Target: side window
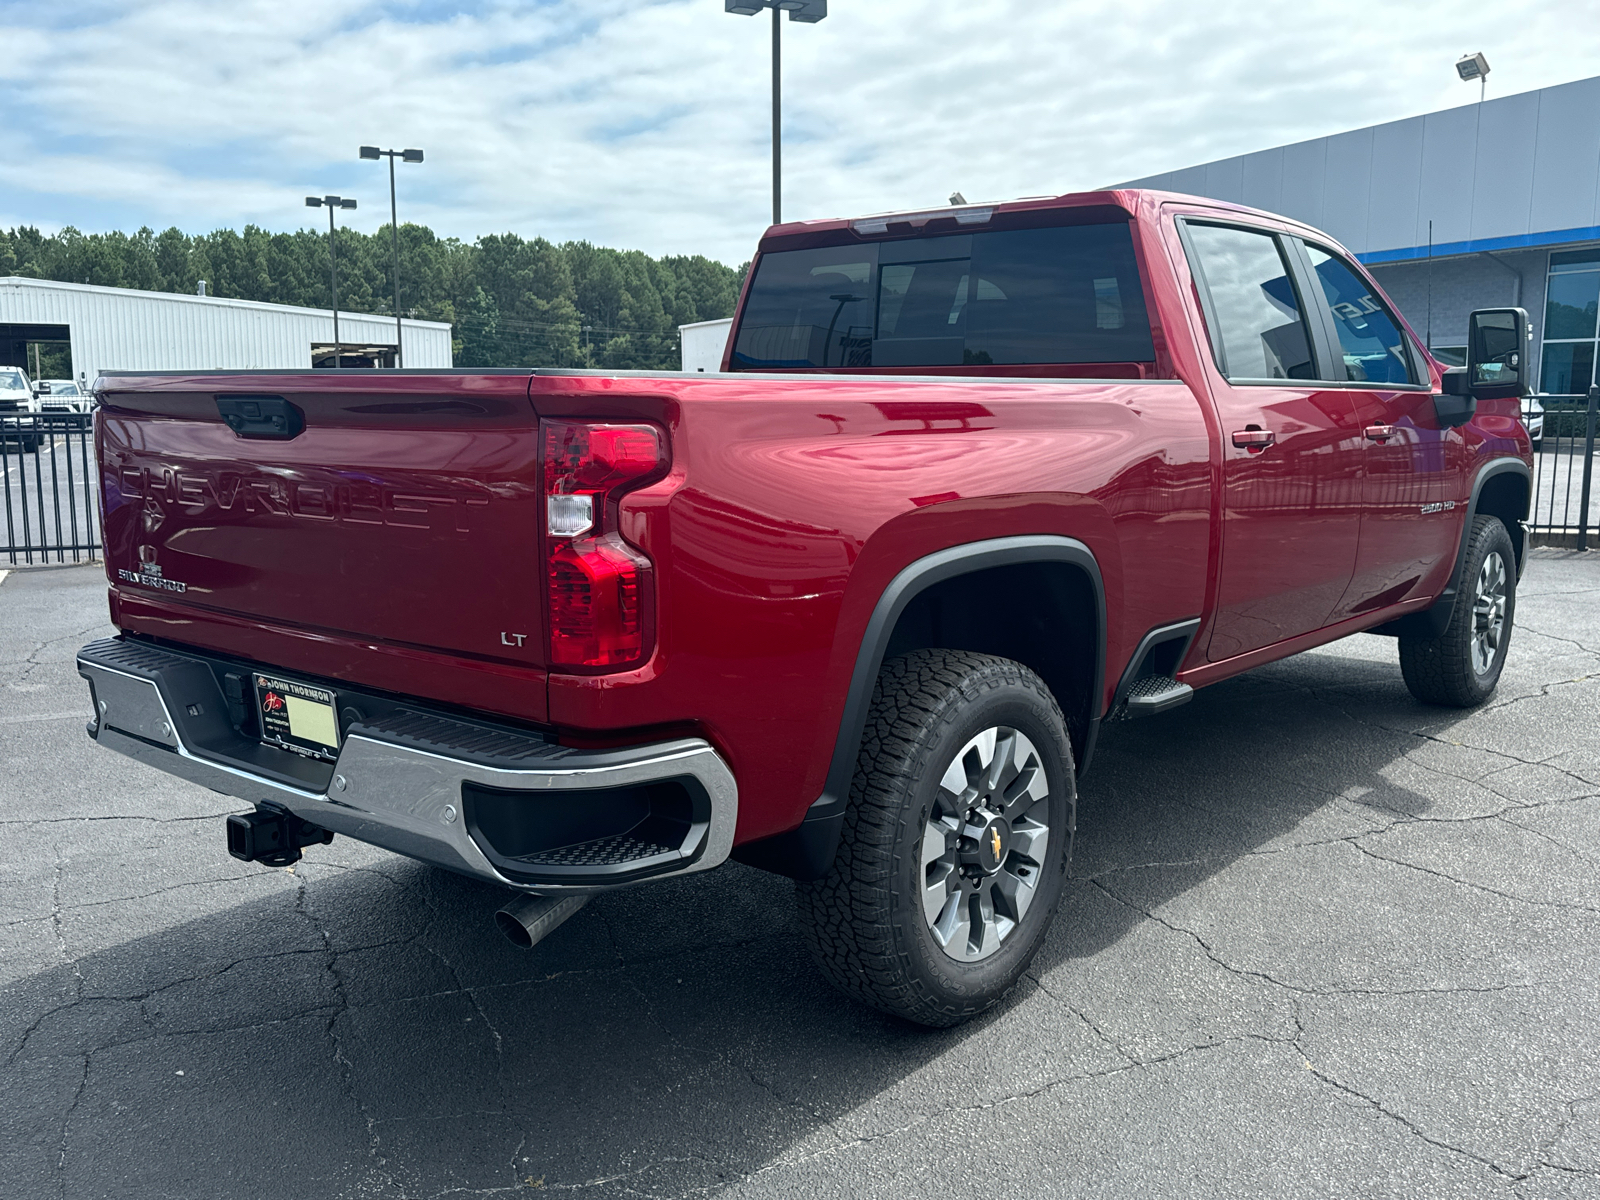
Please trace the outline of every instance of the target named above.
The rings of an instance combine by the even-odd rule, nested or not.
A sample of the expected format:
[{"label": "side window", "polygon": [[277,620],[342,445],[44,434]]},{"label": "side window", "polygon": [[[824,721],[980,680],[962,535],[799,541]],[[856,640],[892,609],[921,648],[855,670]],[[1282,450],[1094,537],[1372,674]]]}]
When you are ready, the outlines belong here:
[{"label": "side window", "polygon": [[1401,328],[1361,275],[1342,259],[1315,245],[1307,243],[1306,248],[1334,320],[1347,376],[1350,381],[1378,384],[1413,384],[1417,381]]},{"label": "side window", "polygon": [[1189,244],[1198,261],[1193,265],[1209,292],[1214,327],[1210,331],[1214,353],[1224,374],[1232,380],[1314,379],[1316,374],[1306,320],[1277,239],[1274,234],[1231,227],[1190,223],[1186,228]]}]

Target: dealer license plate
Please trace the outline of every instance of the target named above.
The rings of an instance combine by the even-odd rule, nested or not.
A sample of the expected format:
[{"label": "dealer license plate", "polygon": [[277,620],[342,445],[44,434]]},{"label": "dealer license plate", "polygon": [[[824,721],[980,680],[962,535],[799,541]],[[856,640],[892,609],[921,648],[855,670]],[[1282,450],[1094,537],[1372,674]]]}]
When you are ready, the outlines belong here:
[{"label": "dealer license plate", "polygon": [[337,757],[339,739],[334,692],[275,676],[256,673],[254,681],[262,741],[306,756],[331,760]]}]

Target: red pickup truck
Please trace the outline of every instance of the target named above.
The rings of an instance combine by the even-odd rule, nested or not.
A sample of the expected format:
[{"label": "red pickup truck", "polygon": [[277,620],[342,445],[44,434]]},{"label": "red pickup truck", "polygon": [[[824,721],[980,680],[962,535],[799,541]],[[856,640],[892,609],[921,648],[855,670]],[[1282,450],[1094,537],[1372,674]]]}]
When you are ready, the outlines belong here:
[{"label": "red pickup truck", "polygon": [[99,743],[254,805],[228,821],[228,849],[239,858],[282,865],[338,833],[517,890],[498,921],[512,939],[531,945],[599,890],[711,869],[730,857],[796,878],[800,917],[821,969],[848,994],[923,1024],[952,1024],[990,1006],[1026,969],[1058,904],[1073,842],[1076,788],[1103,722],[1162,713],[1207,684],[1360,630],[1397,635],[1403,678],[1421,701],[1466,707],[1491,694],[1507,655],[1530,491],[1530,442],[1518,414],[1525,388],[1527,316],[1516,308],[1473,313],[1468,367],[1442,371],[1360,265],[1324,234],[1283,218],[1197,198],[1139,191],[1108,192],[775,226],[761,240],[720,374],[523,370],[111,374],[99,382],[96,424],[114,637],[80,651]]}]

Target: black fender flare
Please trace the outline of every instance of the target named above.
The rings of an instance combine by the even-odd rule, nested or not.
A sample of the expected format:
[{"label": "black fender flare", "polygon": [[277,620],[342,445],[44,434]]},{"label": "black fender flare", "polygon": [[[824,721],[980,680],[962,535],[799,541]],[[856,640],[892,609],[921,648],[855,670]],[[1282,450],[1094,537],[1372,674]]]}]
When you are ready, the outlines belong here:
[{"label": "black fender flare", "polygon": [[[1044,562],[1066,563],[1082,570],[1091,582],[1096,604],[1097,637],[1091,707],[1097,710],[1103,703],[1107,634],[1105,587],[1099,564],[1089,547],[1076,539],[1059,535],[1022,535],[984,540],[948,548],[916,560],[898,572],[882,592],[862,635],[822,795],[809,807],[801,824],[795,829],[736,848],[732,856],[737,860],[801,880],[821,879],[831,867],[842,827],[864,726],[874,686],[895,626],[908,604],[922,591],[948,579],[1000,566]],[[1088,762],[1103,713],[1091,711],[1078,770],[1080,774]]]},{"label": "black fender flare", "polygon": [[[1391,636],[1412,636],[1431,638],[1442,636],[1452,618],[1461,582],[1461,574],[1474,518],[1477,514],[1483,489],[1488,480],[1507,474],[1515,474],[1525,482],[1530,507],[1532,502],[1533,486],[1531,469],[1520,458],[1498,458],[1485,463],[1474,478],[1462,526],[1456,559],[1449,582],[1431,607],[1372,628],[1369,632]],[[1508,530],[1516,545],[1519,577],[1527,559],[1524,544],[1526,533],[1519,520],[1518,527]]]}]

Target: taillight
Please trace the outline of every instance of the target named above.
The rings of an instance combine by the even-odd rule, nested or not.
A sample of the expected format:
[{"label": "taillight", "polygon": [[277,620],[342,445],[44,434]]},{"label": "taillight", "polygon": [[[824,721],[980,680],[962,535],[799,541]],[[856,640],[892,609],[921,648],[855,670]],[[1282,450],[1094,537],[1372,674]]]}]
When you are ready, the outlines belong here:
[{"label": "taillight", "polygon": [[656,471],[663,459],[659,432],[653,426],[549,421],[542,422],[547,553],[547,592],[551,665],[581,668],[616,668],[635,663],[644,657],[644,611],[649,583],[650,561],[639,549],[624,541],[618,530],[606,529],[608,502]]}]

